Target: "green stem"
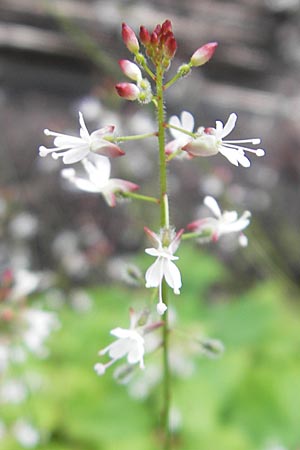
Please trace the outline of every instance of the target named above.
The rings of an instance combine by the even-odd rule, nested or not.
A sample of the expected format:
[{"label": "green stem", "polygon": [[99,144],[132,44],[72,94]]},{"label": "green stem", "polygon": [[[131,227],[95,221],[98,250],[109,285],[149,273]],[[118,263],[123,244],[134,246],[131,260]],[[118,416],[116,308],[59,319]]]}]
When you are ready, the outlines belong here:
[{"label": "green stem", "polygon": [[[165,151],[165,137],[164,114],[164,99],[163,76],[163,69],[158,67],[156,75],[156,89],[158,132],[159,155],[160,167],[160,207],[161,215],[160,222],[161,228],[169,228],[169,209],[167,193],[167,165]],[[169,342],[168,337],[169,333],[168,318],[168,314],[166,310],[164,317],[163,336],[163,418],[162,416],[164,435],[164,450],[171,450],[171,435],[169,427],[170,401],[170,378],[169,355]],[[162,297],[165,304],[168,305],[168,289],[165,280],[162,281]]]},{"label": "green stem", "polygon": [[182,74],[177,72],[177,74],[168,82],[164,85],[164,90],[168,89],[171,86],[179,79],[182,78]]},{"label": "green stem", "polygon": [[196,138],[197,136],[197,134],[192,132],[190,132],[182,128],[181,128],[167,123],[163,125],[167,128],[171,128],[181,132],[182,133],[187,135],[193,138]]},{"label": "green stem", "polygon": [[144,195],[135,193],[136,192],[120,192],[118,195],[125,198],[131,198],[139,200],[153,203],[158,204],[160,203],[160,200],[157,198]]},{"label": "green stem", "polygon": [[153,133],[142,134],[138,135],[126,136],[116,136],[118,137],[110,136],[106,136],[104,139],[110,142],[116,142],[124,141],[122,142],[128,141],[144,139],[149,137],[153,137],[157,136],[157,132],[153,132]]},{"label": "green stem", "polygon": [[212,233],[212,232],[208,230],[206,232],[205,230],[201,232],[194,232],[186,233],[182,234],[181,238],[181,242],[183,240],[186,240],[194,238],[204,238],[211,237]]}]

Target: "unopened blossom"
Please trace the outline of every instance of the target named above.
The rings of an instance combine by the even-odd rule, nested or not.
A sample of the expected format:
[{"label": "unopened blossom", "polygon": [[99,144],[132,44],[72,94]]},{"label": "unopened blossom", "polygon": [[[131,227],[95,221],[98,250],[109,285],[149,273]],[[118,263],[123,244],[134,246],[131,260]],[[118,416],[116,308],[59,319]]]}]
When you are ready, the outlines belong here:
[{"label": "unopened blossom", "polygon": [[250,167],[250,160],[245,156],[245,152],[253,153],[260,157],[264,155],[265,151],[261,148],[255,149],[245,147],[244,144],[259,145],[261,141],[259,138],[255,138],[239,140],[225,140],[224,138],[230,134],[234,128],[237,120],[237,114],[231,113],[225,125],[220,121],[216,121],[216,128],[199,128],[197,132],[197,137],[186,144],[183,148],[190,156],[211,156],[220,153],[228,159],[235,166],[241,165],[244,167]]},{"label": "unopened blossom", "polygon": [[[172,128],[169,128],[170,134],[175,138],[168,143],[165,148],[166,155],[170,155],[180,150],[193,139],[191,136],[179,130]],[[183,129],[189,133],[193,133],[194,127],[194,118],[192,114],[186,111],[182,111],[180,118],[177,116],[171,116],[169,120],[169,125],[172,126]],[[182,157],[186,157],[189,155],[185,152],[180,152],[178,156]]]},{"label": "unopened blossom", "polygon": [[[180,294],[180,289],[182,285],[180,271],[173,261],[180,259],[174,255],[178,248],[180,243],[180,239],[184,229],[175,234],[172,230],[161,230],[160,236],[145,227],[145,231],[149,236],[155,247],[145,249],[145,252],[150,255],[156,257],[155,261],[147,270],[145,275],[146,283],[147,288],[159,287],[159,302],[157,306],[157,311],[161,316],[166,311],[167,307],[162,298],[162,282],[164,277],[169,286],[172,288],[175,294]],[[164,242],[167,236],[167,243]]]},{"label": "unopened blossom", "polygon": [[137,100],[141,103],[146,104],[151,102],[152,98],[152,92],[151,85],[146,78],[139,78],[136,80],[136,84],[132,83],[123,82],[119,83],[115,86],[117,92],[119,96],[128,100],[133,101]]},{"label": "unopened blossom", "polygon": [[44,157],[51,154],[54,159],[62,158],[64,164],[72,164],[80,161],[92,153],[96,153],[108,157],[116,157],[124,155],[124,151],[119,148],[116,144],[110,142],[105,138],[111,138],[114,130],[114,126],[107,126],[95,131],[90,134],[85,124],[83,116],[81,112],[79,112],[80,133],[80,137],[77,137],[59,133],[45,129],[44,132],[47,136],[54,136],[54,148],[47,148],[43,146],[38,147],[40,156]]},{"label": "unopened blossom", "polygon": [[119,63],[121,69],[126,76],[132,80],[136,81],[140,81],[142,78],[142,74],[140,68],[134,63],[128,60],[120,60]]},{"label": "unopened blossom", "polygon": [[211,42],[202,46],[195,51],[190,60],[191,65],[195,67],[198,67],[203,65],[211,59],[217,47],[218,43],[216,42]]},{"label": "unopened blossom", "polygon": [[139,43],[137,38],[132,28],[125,23],[122,23],[122,38],[126,46],[130,52],[136,54],[139,50]]},{"label": "unopened blossom", "polygon": [[96,155],[90,155],[89,159],[86,158],[82,160],[82,164],[88,176],[88,178],[81,177],[76,175],[76,171],[73,169],[66,169],[62,171],[62,176],[70,181],[78,188],[84,191],[92,193],[101,193],[108,204],[108,205],[112,207],[116,205],[116,194],[122,192],[128,192],[137,190],[139,186],[131,182],[125,180],[114,178],[110,178],[111,166],[109,159],[105,157]]},{"label": "unopened blossom", "polygon": [[128,364],[132,365],[139,364],[140,369],[144,369],[144,356],[145,350],[144,345],[143,328],[138,325],[135,312],[131,308],[130,313],[130,325],[129,329],[126,329],[118,327],[111,330],[110,334],[116,337],[117,340],[98,352],[100,356],[108,354],[111,359],[106,364],[100,363],[95,364],[94,369],[98,375],[103,375],[108,367],[109,367],[121,358],[126,357]]},{"label": "unopened blossom", "polygon": [[204,236],[209,232],[209,239],[215,242],[219,239],[221,235],[233,233],[239,233],[239,241],[240,245],[245,246],[247,245],[247,237],[241,232],[249,225],[250,221],[251,213],[246,211],[239,217],[237,211],[226,211],[222,212],[216,200],[211,196],[206,196],[204,199],[204,203],[211,211],[215,217],[209,217],[197,220],[189,224],[187,227],[190,230],[200,234],[200,240],[202,232]]}]

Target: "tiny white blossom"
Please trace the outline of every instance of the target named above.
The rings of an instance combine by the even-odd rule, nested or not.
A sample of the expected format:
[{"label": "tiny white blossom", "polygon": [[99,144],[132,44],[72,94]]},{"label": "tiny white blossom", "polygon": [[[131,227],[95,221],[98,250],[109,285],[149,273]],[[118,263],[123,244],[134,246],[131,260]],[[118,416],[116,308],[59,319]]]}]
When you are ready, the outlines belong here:
[{"label": "tiny white blossom", "polygon": [[112,207],[116,205],[116,193],[134,191],[140,187],[132,182],[120,179],[110,178],[111,166],[109,159],[107,157],[96,155],[90,155],[88,160],[87,158],[82,160],[82,164],[89,178],[80,177],[76,175],[76,171],[72,168],[62,170],[61,174],[78,188],[84,191],[92,193],[101,193],[105,199],[108,205]]},{"label": "tiny white blossom", "polygon": [[33,353],[40,357],[44,357],[48,354],[47,350],[44,345],[45,340],[48,338],[52,331],[59,327],[59,322],[55,314],[51,312],[44,311],[32,308],[28,308],[24,313],[24,327],[25,329],[22,335],[24,343],[29,350]]},{"label": "tiny white blossom", "polygon": [[[184,133],[174,128],[170,128],[169,130],[174,139],[167,144],[165,148],[166,155],[170,155],[176,152],[189,143],[193,138],[187,134]],[[185,130],[192,133],[194,129],[194,118],[192,114],[186,111],[182,111],[180,118],[176,116],[171,116],[169,121],[169,125],[177,127]],[[188,157],[188,153],[184,152],[180,152],[177,157],[184,158]]]},{"label": "tiny white blossom", "polygon": [[114,126],[107,126],[91,133],[89,133],[85,124],[83,116],[81,112],[79,112],[80,133],[80,137],[72,136],[55,132],[45,129],[44,132],[47,136],[53,136],[55,148],[47,148],[43,146],[38,147],[40,156],[44,157],[51,153],[54,159],[62,158],[64,164],[72,164],[80,161],[88,156],[92,152],[94,152],[109,157],[113,157],[122,156],[124,153],[117,145],[107,140],[106,137],[111,137],[114,130]]},{"label": "tiny white blossom", "polygon": [[39,442],[40,440],[40,436],[38,430],[36,429],[28,422],[26,420],[20,419],[15,424],[13,430],[16,439],[22,447],[27,448],[32,448],[36,446]]},{"label": "tiny white blossom", "polygon": [[183,148],[190,156],[211,156],[220,153],[228,159],[235,166],[241,165],[244,167],[250,167],[250,160],[245,155],[246,151],[256,154],[256,156],[264,156],[265,152],[262,148],[255,149],[244,147],[244,144],[260,145],[261,140],[258,138],[240,140],[225,140],[224,138],[230,134],[234,128],[237,120],[237,114],[231,113],[225,125],[220,121],[216,121],[216,128],[206,128],[200,127],[197,132],[197,137],[186,144]]},{"label": "tiny white blossom", "polygon": [[107,368],[123,357],[127,357],[128,364],[133,365],[139,363],[139,368],[144,369],[144,352],[145,354],[143,331],[142,327],[138,327],[136,321],[136,316],[133,310],[130,311],[130,328],[126,329],[118,327],[111,330],[110,334],[116,337],[117,340],[98,352],[100,356],[108,354],[111,359],[107,364],[99,363],[95,364],[94,369],[99,376],[103,375]]},{"label": "tiny white blossom", "polygon": [[158,287],[159,289],[159,302],[157,306],[157,310],[158,314],[163,315],[167,308],[167,307],[163,301],[162,294],[162,281],[164,277],[166,282],[173,290],[175,294],[179,294],[182,284],[180,271],[173,261],[180,259],[174,255],[180,243],[180,238],[184,230],[180,230],[176,235],[171,236],[170,242],[166,245],[163,243],[165,230],[162,229],[161,236],[157,235],[146,227],[145,228],[146,232],[154,244],[155,248],[149,248],[145,249],[146,253],[157,258],[155,262],[147,269],[145,276],[147,288]]},{"label": "tiny white blossom", "polygon": [[[215,217],[210,217],[197,220],[191,223],[187,227],[188,229],[199,233],[203,232],[205,235],[206,231],[210,234],[209,238],[215,242],[219,239],[221,235],[237,232],[240,232],[248,226],[250,222],[251,212],[246,211],[239,217],[237,211],[225,211],[222,213],[217,201],[211,196],[206,196],[203,203],[211,210]],[[247,237],[242,233],[239,234],[239,241],[241,246],[247,246]]]}]

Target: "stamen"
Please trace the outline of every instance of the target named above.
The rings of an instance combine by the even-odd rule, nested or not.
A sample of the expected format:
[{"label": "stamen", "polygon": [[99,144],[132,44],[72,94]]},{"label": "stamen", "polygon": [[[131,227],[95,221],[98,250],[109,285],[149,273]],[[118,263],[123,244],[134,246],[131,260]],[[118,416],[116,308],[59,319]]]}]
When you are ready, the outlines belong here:
[{"label": "stamen", "polygon": [[227,140],[222,142],[233,143],[233,144],[236,143],[252,143],[253,145],[257,145],[261,143],[261,139],[259,138],[251,138],[253,139],[236,140]]},{"label": "stamen", "polygon": [[[241,151],[246,151],[252,153],[257,154],[258,149],[253,149],[237,145],[232,144],[227,141],[223,141],[221,145],[225,147],[230,148]],[[260,148],[259,150],[261,150]],[[262,154],[261,156],[263,156]]]},{"label": "stamen", "polygon": [[256,154],[258,157],[261,157],[265,155],[265,150],[263,149],[257,149]]}]

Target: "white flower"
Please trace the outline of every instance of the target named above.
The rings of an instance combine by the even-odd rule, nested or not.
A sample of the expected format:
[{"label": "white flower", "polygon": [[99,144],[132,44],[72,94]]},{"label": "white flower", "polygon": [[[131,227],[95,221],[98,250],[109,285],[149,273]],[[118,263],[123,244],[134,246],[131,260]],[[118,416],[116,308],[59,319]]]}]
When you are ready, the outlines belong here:
[{"label": "white flower", "polygon": [[103,375],[108,367],[109,367],[118,360],[126,356],[128,364],[133,365],[139,363],[140,368],[144,370],[144,355],[145,351],[144,344],[144,339],[142,335],[143,330],[141,327],[137,327],[136,316],[133,310],[130,311],[130,328],[126,329],[118,327],[109,332],[118,339],[106,347],[99,352],[101,356],[107,353],[111,359],[108,363],[104,364],[100,363],[95,364],[94,369],[98,375]]},{"label": "white flower", "polygon": [[211,156],[220,153],[228,159],[235,166],[241,165],[244,167],[250,167],[250,160],[245,155],[245,151],[253,153],[257,156],[264,156],[265,152],[263,149],[253,149],[245,147],[243,144],[247,144],[258,145],[262,141],[258,138],[239,140],[224,140],[225,137],[231,133],[235,126],[237,119],[237,114],[231,113],[225,127],[221,121],[216,121],[216,128],[199,128],[197,132],[198,136],[186,144],[183,148],[183,150],[187,151],[190,156]]},{"label": "white flower", "polygon": [[92,193],[101,193],[104,197],[109,206],[115,206],[116,202],[116,193],[121,192],[127,192],[137,190],[139,186],[131,182],[125,180],[110,178],[111,166],[109,159],[103,156],[95,155],[90,155],[88,160],[87,157],[81,161],[88,176],[88,179],[76,175],[76,172],[73,168],[65,169],[61,172],[63,177],[67,179],[80,189]]},{"label": "white flower", "polygon": [[[174,139],[167,144],[165,148],[165,151],[167,155],[173,154],[189,143],[193,138],[190,136],[180,131],[173,128],[170,128],[169,130]],[[184,110],[181,114],[180,118],[176,116],[171,116],[169,121],[169,125],[177,127],[185,130],[193,134],[194,126],[194,118],[192,114]],[[177,156],[183,158],[188,157],[188,153],[180,152]]]},{"label": "white flower", "polygon": [[39,357],[43,357],[47,356],[47,351],[43,344],[53,330],[59,328],[59,321],[54,313],[31,308],[28,308],[24,313],[24,320],[25,330],[22,336],[25,344],[28,349]]},{"label": "white flower", "polygon": [[40,156],[44,157],[51,153],[53,158],[57,159],[62,156],[64,164],[72,164],[80,161],[86,157],[92,152],[94,152],[109,157],[114,157],[121,156],[125,153],[115,144],[106,140],[106,137],[111,137],[114,130],[114,126],[107,126],[95,131],[90,134],[89,133],[85,124],[83,116],[81,112],[79,112],[80,133],[80,137],[71,136],[55,132],[45,129],[44,132],[47,136],[54,136],[54,148],[47,148],[43,146],[38,147]]},{"label": "white flower", "polygon": [[175,294],[179,294],[182,284],[181,279],[181,275],[179,270],[173,261],[180,259],[174,255],[174,254],[178,248],[183,230],[181,230],[176,234],[167,239],[168,240],[167,245],[163,242],[167,234],[171,234],[169,230],[162,230],[161,235],[159,236],[147,228],[145,227],[146,232],[156,247],[144,249],[146,253],[157,258],[155,262],[147,269],[145,276],[147,288],[158,287],[159,289],[159,302],[157,306],[157,311],[161,316],[166,311],[167,307],[163,301],[162,296],[162,281],[165,277],[166,282],[173,290]]},{"label": "white flower", "polygon": [[[203,203],[209,208],[216,217],[210,217],[197,220],[189,224],[187,228],[198,233],[209,233],[209,237],[211,240],[216,242],[220,237],[222,235],[236,232],[240,232],[249,225],[251,213],[246,210],[238,219],[238,213],[235,211],[225,211],[222,213],[218,204],[214,198],[210,196],[206,196]],[[247,246],[247,237],[242,233],[240,233],[239,242],[241,246]]]},{"label": "white flower", "polygon": [[20,444],[23,447],[28,448],[32,448],[36,446],[39,442],[40,440],[40,436],[38,431],[28,422],[22,419],[20,419],[15,423],[13,431],[16,439]]}]

